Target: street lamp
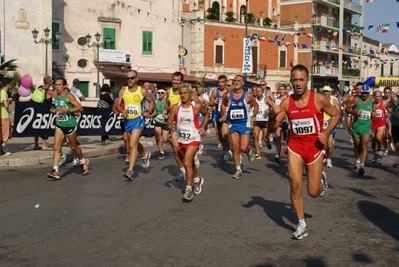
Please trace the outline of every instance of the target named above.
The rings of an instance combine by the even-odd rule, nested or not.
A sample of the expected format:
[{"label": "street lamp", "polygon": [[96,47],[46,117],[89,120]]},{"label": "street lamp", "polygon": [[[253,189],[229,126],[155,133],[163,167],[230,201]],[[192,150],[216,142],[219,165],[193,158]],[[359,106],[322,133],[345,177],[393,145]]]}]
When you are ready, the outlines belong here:
[{"label": "street lamp", "polygon": [[48,74],[48,45],[51,44],[58,44],[61,34],[60,32],[56,32],[55,35],[56,40],[55,41],[50,38],[49,39],[50,33],[50,28],[49,30],[47,26],[44,30],[44,36],[46,37],[39,39],[41,40],[37,41],[38,35],[39,32],[35,28],[32,32],[33,37],[36,44],[45,44],[46,48],[45,57],[45,76],[49,75]]},{"label": "street lamp", "polygon": [[315,14],[313,14],[312,17],[312,31],[313,33],[311,39],[311,90],[313,90],[314,82],[314,59],[313,57],[314,53],[314,49],[315,31],[315,27],[317,15]]},{"label": "street lamp", "polygon": [[85,37],[86,39],[86,43],[89,48],[92,47],[96,47],[97,49],[97,77],[96,94],[96,98],[99,98],[100,85],[99,80],[99,73],[100,69],[99,58],[99,49],[105,46],[110,44],[111,39],[108,35],[105,39],[106,39],[106,45],[102,42],[100,42],[101,34],[98,33],[98,32],[94,35],[96,40],[96,41],[91,44],[90,43],[91,37],[93,37],[89,34],[88,33]]}]

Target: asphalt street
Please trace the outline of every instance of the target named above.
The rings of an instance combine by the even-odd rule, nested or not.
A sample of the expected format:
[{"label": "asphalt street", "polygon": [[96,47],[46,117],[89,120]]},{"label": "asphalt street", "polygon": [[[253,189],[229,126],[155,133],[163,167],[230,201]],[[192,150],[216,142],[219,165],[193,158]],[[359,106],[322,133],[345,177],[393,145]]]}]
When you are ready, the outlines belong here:
[{"label": "asphalt street", "polygon": [[338,129],[333,160],[334,168],[325,168],[330,188],[324,198],[314,198],[308,197],[304,186],[306,220],[309,228],[309,236],[299,241],[289,239],[298,222],[291,208],[285,154],[280,163],[273,162],[274,150],[262,149],[262,158],[251,165],[243,154],[243,176],[240,180],[231,179],[235,169],[232,162],[224,163],[221,159],[216,138],[206,139],[199,172],[205,179],[202,194],[195,197],[191,204],[180,201],[185,183],[172,180],[179,173],[169,147],[166,148],[167,158],[158,161],[155,146],[148,149],[153,153],[149,169],[142,169],[140,159],[136,164],[134,181],[128,181],[122,176],[127,168],[122,154],[90,158],[89,174],[81,177],[79,169],[66,165],[61,168],[62,179],[57,181],[46,178],[45,174],[51,169],[51,164],[16,167],[2,167],[0,174],[0,266],[251,266],[255,267],[300,266],[399,266],[399,178],[396,174],[399,168],[397,154],[393,151],[378,164],[372,164],[370,154],[365,176],[360,176],[352,169],[353,153],[347,132],[343,129]]}]

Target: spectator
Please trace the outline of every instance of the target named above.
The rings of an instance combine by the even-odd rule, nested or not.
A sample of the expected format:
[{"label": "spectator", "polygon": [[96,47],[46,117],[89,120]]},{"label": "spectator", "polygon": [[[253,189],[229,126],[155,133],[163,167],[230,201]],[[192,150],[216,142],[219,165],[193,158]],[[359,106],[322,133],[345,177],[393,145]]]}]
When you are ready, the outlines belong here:
[{"label": "spectator", "polygon": [[152,87],[152,91],[151,96],[154,100],[155,102],[158,98],[158,89],[156,84],[154,83]]},{"label": "spectator", "polygon": [[80,82],[80,80],[75,78],[73,81],[73,86],[69,89],[71,93],[75,95],[80,101],[85,101],[85,97],[81,92],[79,88]]},{"label": "spectator", "polygon": [[12,98],[9,97],[8,92],[9,90],[12,86],[12,79],[8,78],[4,78],[2,83],[3,87],[0,94],[0,108],[1,130],[1,155],[3,155],[7,156],[11,155],[11,152],[7,151],[6,144],[10,137],[11,129],[10,117],[9,106],[12,102]]},{"label": "spectator", "polygon": [[[112,97],[111,90],[110,86],[108,84],[104,84],[101,88],[100,93],[100,100],[98,103],[97,108],[111,108],[113,105],[114,101]],[[106,143],[108,143],[112,142],[109,138],[109,136],[107,135],[102,135],[100,139]]]},{"label": "spectator", "polygon": [[[45,76],[43,79],[43,85],[42,85],[37,88],[42,88],[45,92],[45,96],[44,101],[39,103],[46,103],[51,104],[52,102],[52,97],[54,96],[54,92],[52,89],[53,80],[51,76]],[[48,146],[48,136],[41,136],[42,142],[42,147],[40,147],[38,143],[39,141],[39,136],[35,136],[34,139],[34,150],[39,150],[48,151],[53,149],[49,147]],[[49,92],[50,89],[53,92]],[[20,100],[21,102],[21,98],[20,96]]]}]

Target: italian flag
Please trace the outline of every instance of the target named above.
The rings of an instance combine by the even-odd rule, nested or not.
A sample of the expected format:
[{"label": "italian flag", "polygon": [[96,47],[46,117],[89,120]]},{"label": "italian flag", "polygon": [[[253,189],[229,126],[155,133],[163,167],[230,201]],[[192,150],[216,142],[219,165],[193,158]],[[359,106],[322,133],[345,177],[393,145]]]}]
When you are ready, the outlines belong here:
[{"label": "italian flag", "polygon": [[388,31],[388,29],[390,25],[390,23],[386,24],[384,24],[384,26],[382,30],[382,33],[387,33]]},{"label": "italian flag", "polygon": [[311,38],[313,38],[314,34],[315,33],[311,32],[307,34],[306,37]]},{"label": "italian flag", "polygon": [[264,36],[259,36],[258,39],[259,41],[264,42],[266,41],[266,37]]},{"label": "italian flag", "polygon": [[338,35],[338,30],[334,30],[332,36],[333,39],[336,39]]}]

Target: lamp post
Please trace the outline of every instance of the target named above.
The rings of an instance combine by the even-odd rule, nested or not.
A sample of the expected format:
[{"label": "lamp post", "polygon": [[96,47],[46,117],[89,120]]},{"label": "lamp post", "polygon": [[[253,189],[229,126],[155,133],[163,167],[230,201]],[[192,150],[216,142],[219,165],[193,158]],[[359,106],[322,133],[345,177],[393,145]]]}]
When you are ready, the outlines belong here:
[{"label": "lamp post", "polygon": [[[100,42],[101,34],[98,33],[98,32],[94,35],[96,40],[96,41],[91,44],[90,43],[91,37],[93,37],[89,34],[86,35],[86,43],[89,48],[92,47],[96,47],[97,49],[97,71],[97,75],[96,94],[96,98],[99,98],[100,85],[99,80],[99,73],[100,69],[99,58],[99,49],[103,47],[105,47],[106,48],[104,43],[102,42]],[[106,37],[106,45],[109,45],[110,43],[111,38],[110,37]]]},{"label": "lamp post", "polygon": [[314,61],[313,57],[314,53],[314,49],[315,31],[315,27],[317,14],[313,14],[312,17],[312,31],[313,33],[311,39],[311,90],[313,90],[314,82]]},{"label": "lamp post", "polygon": [[38,41],[37,42],[38,34],[39,33],[35,28],[32,32],[33,37],[36,44],[45,44],[46,49],[45,54],[45,76],[49,75],[48,74],[48,45],[51,44],[58,44],[61,34],[62,33],[56,32],[55,35],[56,39],[55,41],[50,38],[50,28],[49,30],[47,26],[44,30],[44,38],[42,38]]},{"label": "lamp post", "polygon": [[250,0],[246,0],[245,13],[245,21],[244,19],[245,25],[245,38],[247,38],[248,34],[247,32],[248,28],[248,1]]}]

